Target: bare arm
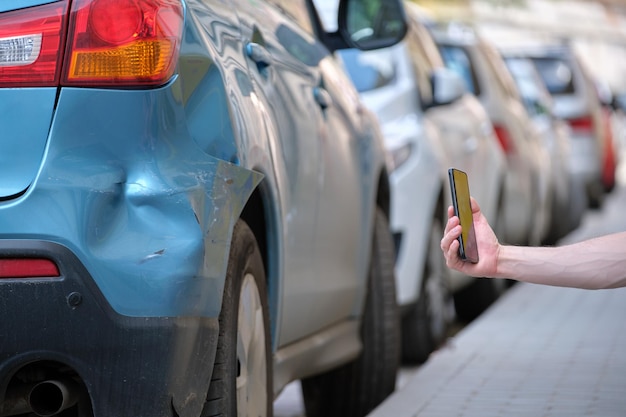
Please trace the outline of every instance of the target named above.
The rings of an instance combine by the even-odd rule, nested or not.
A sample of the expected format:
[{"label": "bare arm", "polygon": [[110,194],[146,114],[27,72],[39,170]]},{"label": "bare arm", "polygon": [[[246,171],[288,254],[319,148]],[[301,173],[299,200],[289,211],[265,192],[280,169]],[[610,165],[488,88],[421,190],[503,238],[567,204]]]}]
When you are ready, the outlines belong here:
[{"label": "bare arm", "polygon": [[461,231],[458,218],[454,215],[451,206],[448,211],[448,220],[441,243],[441,247],[449,267],[460,271],[470,276],[514,279],[520,281],[556,286],[590,289],[615,288],[626,286],[626,232],[612,234],[565,246],[555,247],[536,247],[500,245],[493,231],[482,214],[476,201],[472,198],[472,207],[480,261],[476,264],[464,262],[458,258],[458,237]]},{"label": "bare arm", "polygon": [[600,237],[565,246],[549,247],[501,246],[497,262],[497,270],[493,277],[504,278],[510,278],[522,281],[540,284],[591,289],[614,288],[626,286],[626,232],[621,232]]}]

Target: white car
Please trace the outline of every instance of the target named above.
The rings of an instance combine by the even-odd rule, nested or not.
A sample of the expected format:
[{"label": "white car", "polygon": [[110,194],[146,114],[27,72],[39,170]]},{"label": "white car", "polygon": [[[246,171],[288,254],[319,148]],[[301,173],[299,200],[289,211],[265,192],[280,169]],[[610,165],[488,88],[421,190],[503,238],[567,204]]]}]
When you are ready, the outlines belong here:
[{"label": "white car", "polygon": [[[391,209],[390,221],[397,252],[396,275],[397,298],[403,314],[403,357],[406,362],[423,362],[445,337],[447,325],[453,316],[453,300],[460,316],[472,319],[494,300],[498,293],[490,281],[473,279],[447,269],[439,246],[447,209],[451,202],[446,168],[453,166],[467,172],[470,177],[472,195],[477,198],[490,221],[496,222],[504,179],[505,159],[485,111],[475,97],[467,92],[462,81],[455,73],[446,69],[433,41],[425,42],[418,22],[411,21],[409,33],[403,42],[390,48],[366,52],[351,50],[341,51],[341,58],[366,106],[378,116],[390,155]],[[465,300],[457,300],[456,294],[466,295]]]}]

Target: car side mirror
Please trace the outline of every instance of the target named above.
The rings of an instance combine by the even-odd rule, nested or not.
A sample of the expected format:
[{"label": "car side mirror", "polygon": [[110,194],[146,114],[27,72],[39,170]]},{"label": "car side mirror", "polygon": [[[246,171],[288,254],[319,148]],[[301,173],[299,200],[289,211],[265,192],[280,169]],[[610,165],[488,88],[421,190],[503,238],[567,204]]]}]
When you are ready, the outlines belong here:
[{"label": "car side mirror", "polygon": [[[408,24],[402,0],[340,0],[337,9],[331,6],[338,0],[314,0],[315,6],[320,9],[322,21],[336,18],[336,32],[326,32],[320,37],[331,51],[355,48],[361,50],[370,50],[384,48],[394,45],[403,39],[407,31]],[[336,10],[336,14],[328,14],[328,10]]]},{"label": "car side mirror", "polygon": [[612,107],[616,110],[623,111],[621,112],[626,112],[626,94],[615,94],[613,98]]},{"label": "car side mirror", "polygon": [[433,101],[430,107],[449,104],[459,99],[468,92],[464,81],[459,74],[452,70],[443,67],[441,68],[436,68],[431,75],[431,83],[433,91]]}]

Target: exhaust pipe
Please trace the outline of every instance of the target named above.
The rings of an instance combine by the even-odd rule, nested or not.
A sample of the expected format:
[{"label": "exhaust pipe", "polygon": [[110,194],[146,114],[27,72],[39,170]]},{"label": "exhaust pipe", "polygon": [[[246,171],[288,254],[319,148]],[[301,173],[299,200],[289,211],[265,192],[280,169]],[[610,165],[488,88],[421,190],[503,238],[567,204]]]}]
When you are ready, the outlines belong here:
[{"label": "exhaust pipe", "polygon": [[79,392],[78,386],[74,381],[67,379],[62,380],[49,380],[40,382],[33,387],[28,397],[28,403],[33,412],[40,417],[51,417],[76,404],[79,398],[78,392]]}]

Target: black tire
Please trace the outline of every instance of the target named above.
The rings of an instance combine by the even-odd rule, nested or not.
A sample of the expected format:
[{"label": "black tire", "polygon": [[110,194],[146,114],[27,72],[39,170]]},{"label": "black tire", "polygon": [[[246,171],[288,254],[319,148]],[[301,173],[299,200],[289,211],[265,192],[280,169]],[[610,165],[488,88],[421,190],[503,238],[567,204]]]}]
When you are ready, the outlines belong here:
[{"label": "black tire", "polygon": [[402,318],[402,358],[404,363],[411,364],[419,364],[425,362],[431,353],[439,347],[446,339],[450,325],[454,317],[454,307],[450,289],[449,274],[443,254],[440,248],[440,242],[443,231],[442,221],[438,218],[434,218],[431,227],[425,264],[422,279],[422,285],[420,295],[417,301]]},{"label": "black tire", "polygon": [[505,281],[488,278],[474,278],[472,283],[458,291],[454,295],[454,301],[457,318],[463,322],[468,323],[475,319],[487,309],[500,295],[505,288]]},{"label": "black tire", "polygon": [[590,205],[583,181],[576,177],[572,177],[570,184],[570,199],[568,216],[569,220],[567,233],[571,232],[580,226],[583,218],[587,211],[587,209]]},{"label": "black tire", "polygon": [[400,325],[395,291],[394,260],[393,244],[386,217],[381,210],[377,210],[368,281],[368,292],[366,296],[365,307],[361,330],[363,349],[360,356],[352,362],[323,374],[302,380],[302,389],[307,417],[361,417],[366,415],[394,391],[400,356]]},{"label": "black tire", "polygon": [[[240,220],[235,224],[228,265],[221,311],[219,318],[220,328],[216,355],[211,382],[202,417],[235,417],[239,415],[272,416],[273,410],[272,364],[271,359],[268,307],[265,273],[262,258],[255,236],[246,223]],[[242,333],[250,337],[245,338],[251,343],[244,343],[239,339]],[[244,395],[238,395],[237,386],[243,385]]]}]

